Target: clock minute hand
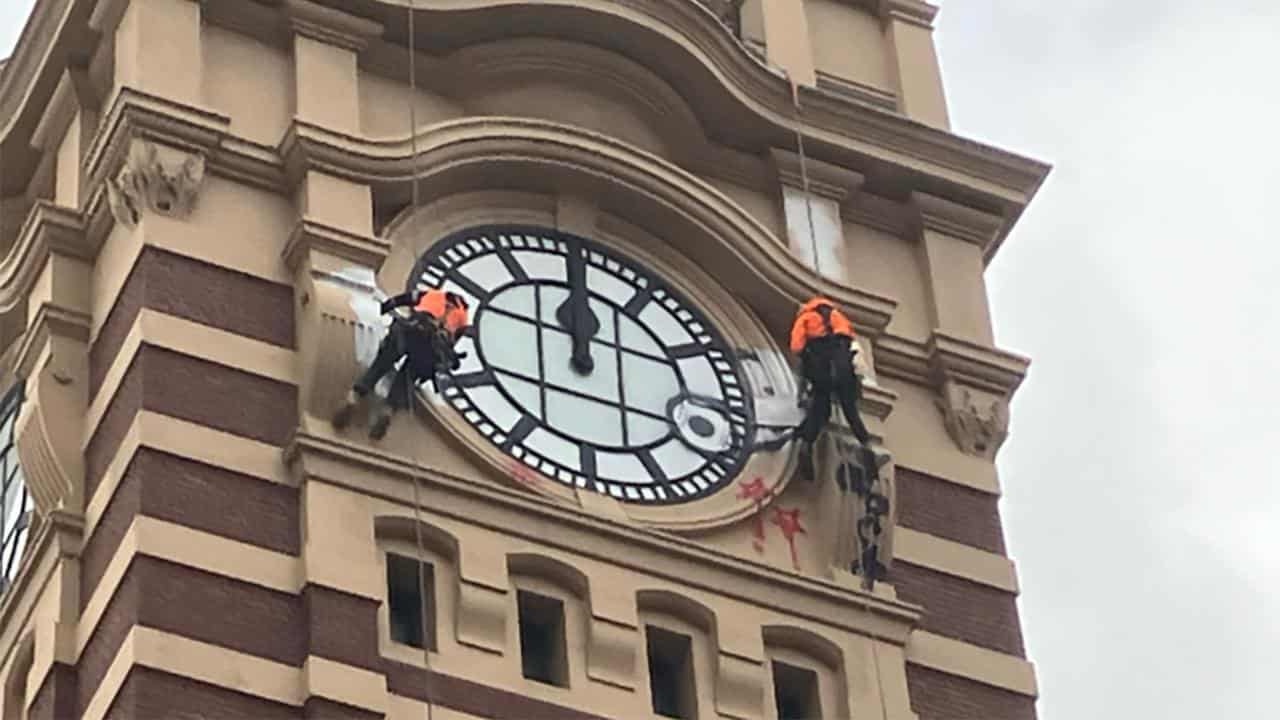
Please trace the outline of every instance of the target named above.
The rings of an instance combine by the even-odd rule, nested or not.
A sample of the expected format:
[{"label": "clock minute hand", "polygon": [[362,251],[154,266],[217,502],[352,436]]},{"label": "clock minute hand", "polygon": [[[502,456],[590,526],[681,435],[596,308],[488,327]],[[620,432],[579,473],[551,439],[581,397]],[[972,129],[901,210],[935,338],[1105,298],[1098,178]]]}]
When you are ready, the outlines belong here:
[{"label": "clock minute hand", "polygon": [[571,243],[567,260],[567,272],[570,289],[569,297],[557,308],[556,317],[562,327],[572,335],[572,355],[570,361],[571,367],[580,374],[590,374],[594,367],[590,349],[590,340],[599,332],[600,322],[590,307],[586,285],[586,265],[580,243]]}]

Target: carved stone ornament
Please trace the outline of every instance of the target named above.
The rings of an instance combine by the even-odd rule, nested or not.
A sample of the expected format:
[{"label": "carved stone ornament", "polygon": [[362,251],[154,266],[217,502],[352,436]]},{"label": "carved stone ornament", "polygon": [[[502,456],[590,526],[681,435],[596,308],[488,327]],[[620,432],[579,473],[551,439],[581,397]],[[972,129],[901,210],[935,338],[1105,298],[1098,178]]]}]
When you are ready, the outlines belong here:
[{"label": "carved stone ornament", "polygon": [[1008,403],[1006,399],[979,391],[948,381],[944,386],[942,396],[936,402],[943,415],[946,429],[962,452],[992,460],[1007,437],[1009,417]]},{"label": "carved stone ornament", "polygon": [[164,159],[156,145],[145,141],[135,141],[130,149],[129,157],[118,177],[107,181],[110,208],[117,222],[132,228],[138,223],[144,211],[175,218],[185,218],[193,209],[196,196],[205,178],[206,162],[203,154],[189,155],[182,161]]}]

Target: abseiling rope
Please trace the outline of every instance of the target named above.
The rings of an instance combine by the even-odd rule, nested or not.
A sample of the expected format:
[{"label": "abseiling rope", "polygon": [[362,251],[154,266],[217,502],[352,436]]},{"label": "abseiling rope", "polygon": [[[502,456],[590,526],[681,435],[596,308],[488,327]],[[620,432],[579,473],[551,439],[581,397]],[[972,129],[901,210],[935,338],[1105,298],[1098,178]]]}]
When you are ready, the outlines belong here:
[{"label": "abseiling rope", "polygon": [[[414,456],[413,494],[412,498],[415,538],[417,550],[417,569],[420,603],[419,607],[424,676],[424,690],[427,720],[433,720],[433,700],[431,689],[430,643],[428,636],[428,609],[427,586],[425,577],[426,553],[422,532],[420,493],[419,485],[425,472],[415,449]],[[411,156],[410,164],[412,169],[419,163],[417,138],[418,126],[416,118],[417,84],[416,61],[416,0],[409,0],[407,8],[408,58],[410,92],[408,96],[408,109]],[[411,217],[420,209],[419,187],[419,171],[411,172]],[[407,405],[406,410],[412,415],[414,408],[413,398],[416,382],[406,382]],[[431,628],[431,639],[435,638],[435,627]],[[409,363],[407,356],[403,362]]]},{"label": "abseiling rope", "polygon": [[788,79],[791,87],[793,103],[796,113],[796,141],[799,159],[802,187],[805,198],[806,211],[815,273],[821,277],[821,271],[819,251],[812,205],[809,178],[807,170],[807,161],[803,133],[800,127],[802,112],[799,90],[799,85],[793,80],[788,72]]},{"label": "abseiling rope", "polygon": [[[801,179],[805,200],[813,257],[813,265],[816,275],[822,276],[812,205],[803,130],[803,109],[801,104],[799,86],[787,71],[786,75],[790,84],[795,112],[795,133],[799,159]],[[878,658],[877,639],[869,630],[868,639],[872,664],[877,686],[882,720],[888,720],[887,707]],[[863,596],[862,601],[863,608],[868,620],[873,620],[869,599]],[[842,526],[847,520],[847,502],[842,504],[840,515]],[[860,538],[856,526],[853,530],[855,552],[860,542]],[[869,570],[864,567],[862,570],[865,574]],[[878,472],[878,468],[870,471]],[[870,571],[874,573],[874,567]]]}]

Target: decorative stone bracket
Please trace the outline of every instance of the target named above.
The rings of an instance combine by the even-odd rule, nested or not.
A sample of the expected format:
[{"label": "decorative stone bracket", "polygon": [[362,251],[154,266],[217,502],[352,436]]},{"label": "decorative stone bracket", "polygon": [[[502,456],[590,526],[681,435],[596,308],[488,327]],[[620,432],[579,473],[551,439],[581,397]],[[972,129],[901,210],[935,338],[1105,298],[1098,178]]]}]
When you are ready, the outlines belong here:
[{"label": "decorative stone bracket", "polygon": [[990,460],[994,459],[1008,434],[1009,411],[1007,399],[998,395],[974,389],[951,380],[944,382],[940,396],[935,402],[942,413],[946,429],[956,444],[963,452]]},{"label": "decorative stone bracket", "polygon": [[[117,222],[130,228],[135,227],[145,212],[181,219],[187,217],[194,208],[195,199],[205,179],[206,161],[202,153],[187,155],[175,152],[163,152],[154,144],[144,140],[134,140],[123,168],[117,177],[107,181],[108,198],[111,211]],[[172,154],[183,157],[168,157]]]}]

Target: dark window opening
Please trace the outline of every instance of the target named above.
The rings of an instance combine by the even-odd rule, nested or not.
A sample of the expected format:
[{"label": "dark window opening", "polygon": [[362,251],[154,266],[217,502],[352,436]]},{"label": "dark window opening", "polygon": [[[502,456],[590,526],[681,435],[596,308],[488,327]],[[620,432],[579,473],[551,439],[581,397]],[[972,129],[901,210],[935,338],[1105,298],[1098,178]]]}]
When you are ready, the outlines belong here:
[{"label": "dark window opening", "polygon": [[436,650],[434,575],[432,565],[410,558],[394,554],[387,554],[388,612],[391,639],[395,642],[421,648]]},{"label": "dark window opening", "polygon": [[519,630],[523,677],[533,680],[562,687],[568,687],[568,667],[565,636],[564,607],[561,600],[521,590],[517,595]]},{"label": "dark window opening", "polygon": [[821,716],[821,705],[817,675],[814,671],[775,661],[772,664],[776,706],[778,720],[819,720]]},{"label": "dark window opening", "polygon": [[692,644],[689,636],[664,630],[653,626],[646,626],[646,636],[652,704],[655,714],[682,720],[694,720],[696,716],[696,699],[692,658]]}]

